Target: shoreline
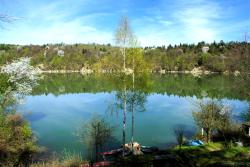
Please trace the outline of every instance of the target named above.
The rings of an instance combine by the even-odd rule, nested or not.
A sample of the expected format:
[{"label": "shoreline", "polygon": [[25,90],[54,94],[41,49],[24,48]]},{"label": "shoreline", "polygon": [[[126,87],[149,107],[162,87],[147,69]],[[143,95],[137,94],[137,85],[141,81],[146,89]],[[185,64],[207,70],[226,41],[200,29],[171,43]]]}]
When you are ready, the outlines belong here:
[{"label": "shoreline", "polygon": [[[199,68],[195,68],[192,70],[185,70],[181,71],[175,70],[167,71],[169,70],[161,70],[157,71],[151,70],[149,70],[145,73],[156,74],[192,74],[193,76],[197,76],[214,74],[231,75],[238,76],[243,73],[237,70],[233,72],[226,71],[222,72],[211,71],[207,70],[202,70]],[[87,74],[118,74],[125,73],[122,71],[104,70],[94,70],[90,69],[72,70],[43,70],[38,67],[39,68],[41,73],[54,74],[63,74],[76,73],[80,73],[84,75]],[[128,68],[125,72],[127,76],[133,73],[133,70],[132,70]],[[245,73],[248,75],[250,75],[250,73]],[[2,73],[1,71],[0,69],[0,73]],[[1,70],[1,65],[0,68]]]},{"label": "shoreline", "polygon": [[[170,71],[163,70],[159,71],[149,71],[146,73],[157,74],[191,74],[195,76],[205,75],[216,74],[230,75],[234,75],[236,76],[240,74],[238,71],[233,73],[231,72],[216,72],[204,70],[205,71],[186,71],[188,70],[182,71]],[[76,70],[41,70],[41,73],[54,74],[64,74],[73,73],[90,74],[117,74],[124,73],[121,71],[104,71],[106,70],[101,71],[87,70],[88,71]],[[132,74],[132,72],[130,73],[125,73],[128,74]]]}]

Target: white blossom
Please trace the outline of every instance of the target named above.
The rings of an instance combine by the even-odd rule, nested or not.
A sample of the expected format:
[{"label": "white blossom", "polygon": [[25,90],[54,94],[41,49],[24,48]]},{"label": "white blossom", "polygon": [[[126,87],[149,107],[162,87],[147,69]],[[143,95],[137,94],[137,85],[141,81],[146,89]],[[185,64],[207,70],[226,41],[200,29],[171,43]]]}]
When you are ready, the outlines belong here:
[{"label": "white blossom", "polygon": [[16,93],[21,94],[27,94],[31,92],[34,85],[35,86],[37,83],[38,78],[39,80],[39,75],[41,72],[39,68],[36,68],[30,65],[30,58],[25,57],[14,61],[11,63],[6,65],[1,68],[1,72],[9,75],[9,82],[13,83],[14,84]]}]

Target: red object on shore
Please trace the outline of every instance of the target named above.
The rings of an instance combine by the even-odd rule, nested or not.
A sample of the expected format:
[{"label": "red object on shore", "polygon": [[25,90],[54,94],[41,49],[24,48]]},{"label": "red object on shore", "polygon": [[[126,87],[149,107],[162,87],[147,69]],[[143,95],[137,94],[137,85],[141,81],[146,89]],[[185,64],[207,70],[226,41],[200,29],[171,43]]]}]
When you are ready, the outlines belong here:
[{"label": "red object on shore", "polygon": [[[112,164],[108,161],[100,161],[102,162],[97,162],[93,164],[93,167],[106,167],[111,165]],[[92,166],[88,163],[84,163],[86,164],[83,164],[79,167],[90,167]]]},{"label": "red object on shore", "polygon": [[102,155],[111,155],[117,152],[116,150],[111,150],[111,151],[100,153]]},{"label": "red object on shore", "polygon": [[90,164],[88,163],[84,163],[86,164],[83,164],[79,167],[90,167]]},{"label": "red object on shore", "polygon": [[108,161],[100,161],[102,162],[97,162],[93,164],[93,167],[102,167],[109,166],[112,164]]}]

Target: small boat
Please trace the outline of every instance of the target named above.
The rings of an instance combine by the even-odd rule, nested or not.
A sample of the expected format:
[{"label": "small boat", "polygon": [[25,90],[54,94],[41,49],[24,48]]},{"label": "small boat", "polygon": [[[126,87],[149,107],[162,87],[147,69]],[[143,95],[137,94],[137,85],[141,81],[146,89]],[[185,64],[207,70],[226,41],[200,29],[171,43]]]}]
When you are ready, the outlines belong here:
[{"label": "small boat", "polygon": [[[102,155],[104,160],[113,161],[114,159],[123,155],[123,148],[118,148],[120,149],[117,149],[105,152],[100,153],[98,154]],[[124,156],[128,156],[132,154],[133,153],[129,150],[124,150]]]},{"label": "small boat", "polygon": [[105,152],[99,153],[102,155],[107,155],[105,156],[111,155],[118,154],[122,152],[124,150],[121,148],[113,150],[112,150]]},{"label": "small boat", "polygon": [[200,146],[205,144],[200,140],[191,140],[189,141],[183,145],[190,146]]}]

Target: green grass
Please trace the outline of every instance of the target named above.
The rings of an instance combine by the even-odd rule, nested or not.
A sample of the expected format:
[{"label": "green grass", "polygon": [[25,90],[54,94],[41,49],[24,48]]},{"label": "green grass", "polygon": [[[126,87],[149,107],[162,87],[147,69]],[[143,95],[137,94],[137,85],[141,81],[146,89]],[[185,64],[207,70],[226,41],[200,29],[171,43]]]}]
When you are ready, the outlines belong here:
[{"label": "green grass", "polygon": [[[177,147],[170,150],[166,150],[166,153],[172,155],[167,158],[160,164],[167,164],[176,166],[185,167],[226,167],[224,166],[230,167],[239,166],[246,167],[250,166],[250,147],[236,147],[226,148],[223,143],[210,143],[203,146],[183,146],[181,150]],[[42,167],[46,166],[57,167],[74,167],[84,163],[80,155],[65,151],[63,154],[61,161],[57,160],[52,161],[44,164],[40,163],[41,164],[33,164],[32,167]],[[140,166],[152,166],[153,164],[154,155],[142,155],[138,156],[132,156],[124,158],[117,159],[113,165],[114,166],[129,166],[133,165]]]},{"label": "green grass", "polygon": [[44,162],[34,163],[29,166],[33,167],[78,167],[85,163],[87,163],[87,161],[83,160],[83,156],[80,154],[72,152],[65,150],[61,153],[60,160],[57,158],[49,160],[51,161]]},{"label": "green grass", "polygon": [[225,148],[223,144],[224,143],[210,143],[203,146],[190,146],[192,147],[185,146],[180,150],[175,148],[172,152],[176,154],[182,159],[182,163],[186,163],[190,166],[250,166],[250,147],[237,147]]}]

